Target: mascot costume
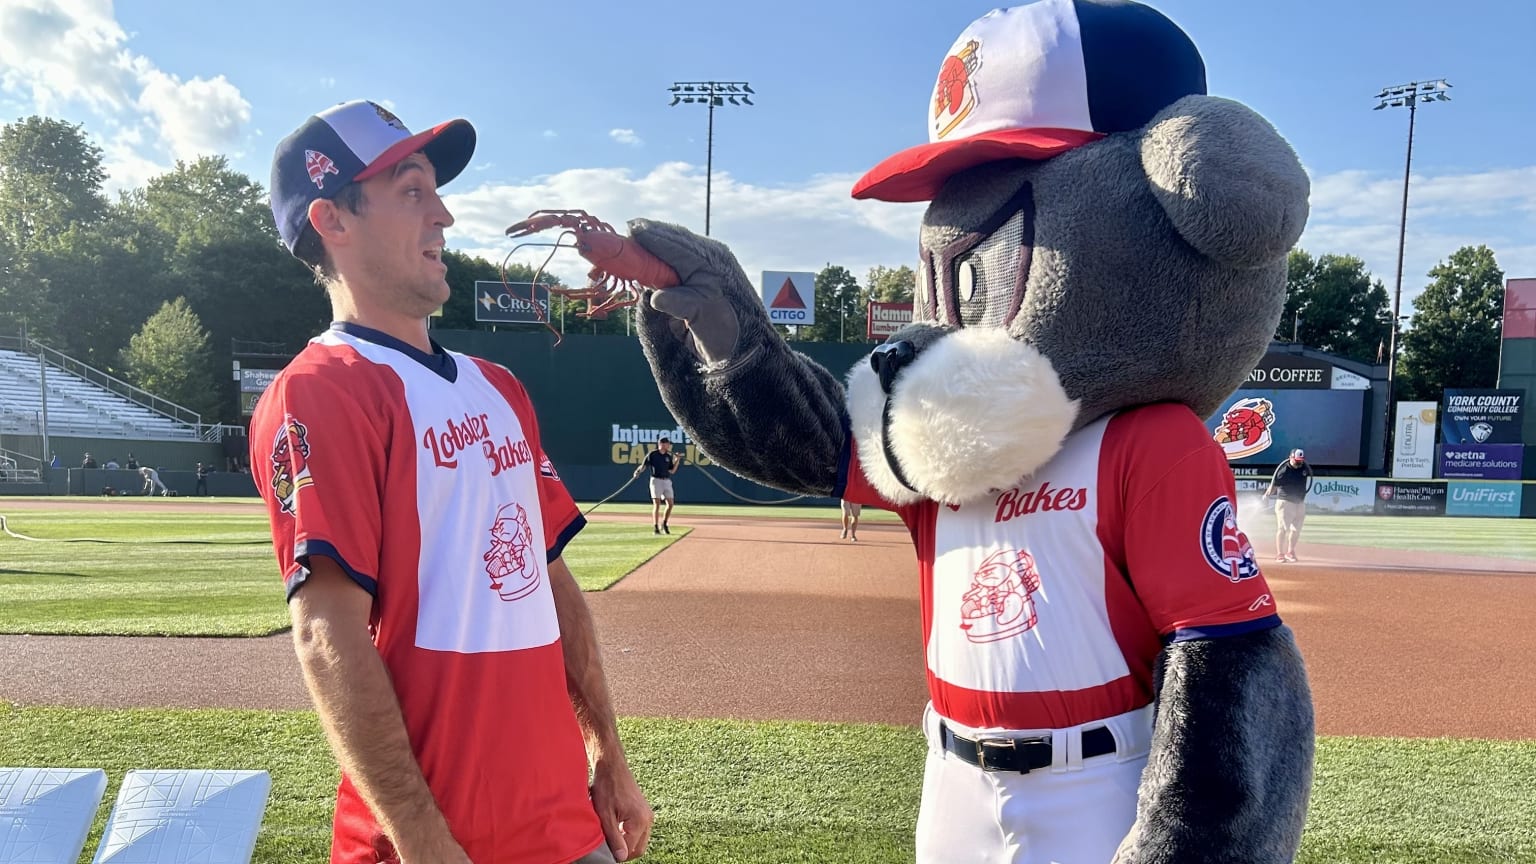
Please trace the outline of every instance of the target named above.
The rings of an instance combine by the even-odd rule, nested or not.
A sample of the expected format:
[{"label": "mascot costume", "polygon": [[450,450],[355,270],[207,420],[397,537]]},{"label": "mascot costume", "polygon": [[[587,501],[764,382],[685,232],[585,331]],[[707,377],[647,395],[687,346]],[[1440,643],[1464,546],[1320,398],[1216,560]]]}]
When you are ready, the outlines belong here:
[{"label": "mascot costume", "polygon": [[928,750],[916,836],[917,862],[1012,862],[1016,864],[1271,864],[1295,858],[1312,784],[1314,733],[1311,695],[1303,661],[1236,517],[1234,476],[1205,422],[1263,356],[1283,308],[1287,252],[1304,231],[1310,183],[1295,153],[1267,121],[1241,104],[1207,95],[1203,60],[1186,34],[1160,13],[1129,0],[1043,0],[987,14],[965,29],[944,58],[925,113],[930,143],[901,151],[872,169],[853,189],[854,198],[925,202],[913,320],[841,379],[793,350],[776,334],[754,287],[725,245],[674,225],[634,219],[630,237],[677,272],[679,285],[646,293],[640,315],[642,344],[668,410],[711,458],[738,475],[787,492],[842,498],[898,512],[916,545],[929,700],[922,719]]}]

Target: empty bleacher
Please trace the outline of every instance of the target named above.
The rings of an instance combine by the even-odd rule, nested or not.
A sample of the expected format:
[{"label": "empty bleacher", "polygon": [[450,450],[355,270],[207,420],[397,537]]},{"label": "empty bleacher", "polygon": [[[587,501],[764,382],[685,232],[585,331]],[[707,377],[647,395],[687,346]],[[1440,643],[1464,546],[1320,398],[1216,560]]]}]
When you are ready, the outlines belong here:
[{"label": "empty bleacher", "polygon": [[[56,360],[50,356],[46,371],[48,435],[159,440],[196,440],[200,437],[199,418],[180,408],[181,417],[149,406],[160,401],[145,393],[142,402],[128,396],[134,389],[79,363],[66,370],[63,355]],[[42,372],[38,355],[0,347],[0,434],[40,434],[43,420]],[[103,383],[82,377],[93,372]],[[104,382],[116,382],[118,393]]]}]

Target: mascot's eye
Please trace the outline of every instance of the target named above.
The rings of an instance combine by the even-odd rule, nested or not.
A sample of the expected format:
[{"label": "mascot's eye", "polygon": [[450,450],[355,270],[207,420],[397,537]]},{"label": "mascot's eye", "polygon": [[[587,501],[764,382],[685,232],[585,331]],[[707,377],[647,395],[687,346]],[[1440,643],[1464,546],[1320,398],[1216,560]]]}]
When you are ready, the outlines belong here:
[{"label": "mascot's eye", "polygon": [[1017,307],[1010,303],[1025,274],[1021,271],[1028,265],[1024,253],[1027,221],[1024,212],[1015,213],[992,233],[982,238],[971,248],[958,255],[949,268],[950,288],[963,326],[1004,326],[1011,310]]},{"label": "mascot's eye", "polygon": [[957,279],[957,295],[962,302],[969,302],[974,299],[976,290],[976,268],[972,261],[967,260],[961,263],[958,268]]}]

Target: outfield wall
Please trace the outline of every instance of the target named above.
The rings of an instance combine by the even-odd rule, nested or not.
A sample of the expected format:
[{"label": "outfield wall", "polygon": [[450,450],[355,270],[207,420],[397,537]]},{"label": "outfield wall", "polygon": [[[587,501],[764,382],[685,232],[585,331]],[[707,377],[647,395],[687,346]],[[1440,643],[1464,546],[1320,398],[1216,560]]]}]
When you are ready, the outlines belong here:
[{"label": "outfield wall", "polygon": [[[1315,476],[1306,500],[1307,512],[1350,515],[1433,516],[1458,516],[1491,518],[1536,518],[1536,488],[1528,495],[1523,491],[1536,483],[1515,481],[1471,480],[1401,480],[1374,478]],[[1258,495],[1267,489],[1268,478],[1237,477],[1239,495]]]}]

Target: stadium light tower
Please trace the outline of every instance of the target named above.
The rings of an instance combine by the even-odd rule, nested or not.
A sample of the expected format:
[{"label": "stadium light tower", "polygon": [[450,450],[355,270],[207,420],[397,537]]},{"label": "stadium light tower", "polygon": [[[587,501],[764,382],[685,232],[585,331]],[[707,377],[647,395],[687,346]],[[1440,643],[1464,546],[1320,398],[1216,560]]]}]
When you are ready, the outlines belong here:
[{"label": "stadium light tower", "polygon": [[747,82],[694,81],[690,82],[676,82],[669,88],[672,98],[669,107],[681,104],[705,104],[708,110],[708,131],[707,146],[705,236],[710,234],[710,205],[712,178],[713,113],[715,108],[727,104],[753,106],[753,102],[749,97],[756,94]]},{"label": "stadium light tower", "polygon": [[1391,448],[1393,441],[1393,407],[1401,314],[1400,308],[1409,188],[1416,109],[1418,104],[1451,100],[1448,91],[1452,86],[1442,78],[1386,87],[1377,94],[1378,103],[1373,110],[1379,110],[1390,107],[1407,107],[1410,115],[1406,162],[1405,166],[1396,277],[1393,299],[1386,398],[1387,419],[1385,425],[1388,431],[1384,449],[1384,467],[1390,471]]}]

